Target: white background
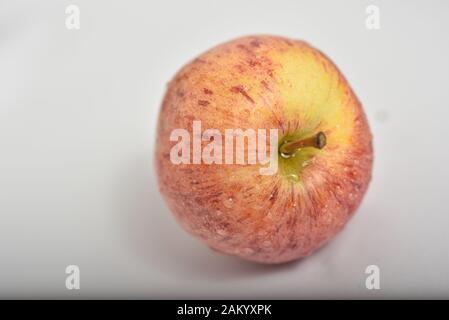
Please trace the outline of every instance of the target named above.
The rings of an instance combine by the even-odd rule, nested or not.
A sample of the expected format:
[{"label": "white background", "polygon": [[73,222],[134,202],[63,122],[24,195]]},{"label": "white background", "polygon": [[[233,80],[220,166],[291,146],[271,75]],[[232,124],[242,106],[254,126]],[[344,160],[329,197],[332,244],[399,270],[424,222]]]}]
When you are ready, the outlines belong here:
[{"label": "white background", "polygon": [[[449,69],[449,2],[445,1],[240,1],[235,0],[217,1],[22,1],[0,0],[0,297],[122,298],[338,298],[449,297],[449,211],[448,207]],[[361,207],[342,233],[326,246],[307,259],[281,266],[263,266],[216,254],[180,229],[159,196],[153,170],[154,135],[159,105],[167,82],[184,63],[210,47],[238,36],[259,33],[275,34],[306,40],[329,55],[347,77],[364,106],[374,135],[375,161],[373,180]],[[80,265],[82,289],[69,292],[65,287],[65,267],[70,264]],[[65,28],[65,7],[70,4],[77,4],[81,11],[81,30],[71,31]],[[379,265],[381,273],[381,290],[370,291],[365,288],[365,267],[372,264]],[[366,7],[371,4],[380,6],[381,30],[369,30],[365,27]]]}]

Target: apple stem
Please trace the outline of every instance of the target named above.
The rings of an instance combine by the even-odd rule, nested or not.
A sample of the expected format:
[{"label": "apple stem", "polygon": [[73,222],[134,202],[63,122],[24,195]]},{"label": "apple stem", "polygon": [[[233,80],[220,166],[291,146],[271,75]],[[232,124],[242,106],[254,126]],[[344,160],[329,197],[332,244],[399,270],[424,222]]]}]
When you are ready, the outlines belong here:
[{"label": "apple stem", "polygon": [[307,147],[313,147],[319,149],[323,149],[326,144],[326,135],[321,131],[313,136],[305,139],[294,141],[289,142],[285,142],[280,146],[279,151],[282,155],[286,156],[290,156],[296,152],[299,149]]}]

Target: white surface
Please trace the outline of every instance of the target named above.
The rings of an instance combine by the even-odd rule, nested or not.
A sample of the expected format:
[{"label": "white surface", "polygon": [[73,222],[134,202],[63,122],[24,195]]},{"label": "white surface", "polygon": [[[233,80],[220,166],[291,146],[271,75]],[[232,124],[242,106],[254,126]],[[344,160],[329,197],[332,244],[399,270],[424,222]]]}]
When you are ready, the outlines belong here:
[{"label": "white surface", "polygon": [[[448,56],[449,2],[445,1],[330,1],[95,1],[0,1],[0,297],[94,297],[197,298],[406,297],[449,297],[449,248],[448,169],[449,63]],[[152,155],[157,114],[166,83],[185,62],[212,46],[239,35],[269,33],[304,39],[322,50],[333,59],[347,77],[364,105],[375,139],[375,163],[373,180],[363,204],[345,230],[335,240],[309,258],[297,263],[273,267],[257,265],[214,253],[180,229],[164,205],[158,193],[153,170]],[[71,32],[65,28],[65,6],[76,3],[81,8],[81,30]],[[65,287],[65,267],[71,263],[81,267],[81,290],[68,292]],[[365,7],[370,4],[379,5],[381,15],[381,30],[371,31],[365,28]],[[370,291],[365,288],[365,266],[377,264],[381,271],[381,290]]]}]

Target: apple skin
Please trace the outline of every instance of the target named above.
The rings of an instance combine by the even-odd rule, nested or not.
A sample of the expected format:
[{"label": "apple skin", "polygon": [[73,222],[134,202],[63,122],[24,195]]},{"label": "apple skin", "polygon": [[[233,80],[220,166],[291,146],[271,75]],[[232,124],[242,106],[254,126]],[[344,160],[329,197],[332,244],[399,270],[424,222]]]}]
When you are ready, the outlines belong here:
[{"label": "apple skin", "polygon": [[[158,123],[155,156],[156,169],[160,190],[170,209],[183,227],[215,250],[249,260],[264,263],[283,263],[307,256],[327,242],[343,228],[361,202],[371,178],[373,156],[372,137],[362,106],[344,77],[330,59],[307,43],[276,36],[246,36],[214,47],[183,67],[169,84],[162,105]],[[172,129],[183,128],[191,133],[193,120],[201,120],[203,129],[215,128],[223,132],[228,128],[278,128],[281,136],[291,134],[304,135],[308,133],[322,131],[326,134],[327,144],[323,149],[297,155],[299,160],[280,159],[279,170],[275,175],[259,175],[259,165],[173,164],[170,160],[170,150],[175,143],[169,140]],[[290,177],[292,169],[297,171],[296,180]]]}]

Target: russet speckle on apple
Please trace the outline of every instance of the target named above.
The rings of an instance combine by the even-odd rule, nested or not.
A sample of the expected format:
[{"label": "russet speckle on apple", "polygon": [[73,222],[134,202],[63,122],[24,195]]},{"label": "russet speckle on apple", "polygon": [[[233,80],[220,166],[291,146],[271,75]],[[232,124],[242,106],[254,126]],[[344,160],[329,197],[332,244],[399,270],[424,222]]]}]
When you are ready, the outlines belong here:
[{"label": "russet speckle on apple", "polygon": [[[305,42],[274,36],[247,36],[216,46],[184,66],[169,83],[159,115],[155,156],[157,174],[160,190],[170,209],[183,227],[216,251],[263,263],[283,263],[307,256],[327,242],[343,228],[361,202],[371,178],[373,156],[371,132],[361,104],[341,72],[325,55]],[[248,163],[252,153],[248,143],[232,145],[232,152],[244,151],[248,161],[241,163],[218,161],[216,155],[222,156],[229,151],[213,149],[216,162],[200,160],[195,163],[191,161],[195,147],[190,147],[180,162],[174,163],[171,158],[175,143],[172,138],[174,130],[183,129],[195,140],[195,134],[191,124],[199,121],[203,130],[212,128],[217,132],[224,132],[228,129],[252,130],[257,133],[259,129],[277,129],[276,159],[277,169],[273,174],[261,174],[262,163]],[[203,135],[199,146],[203,148],[213,141]],[[267,137],[267,153],[270,144]]]}]

